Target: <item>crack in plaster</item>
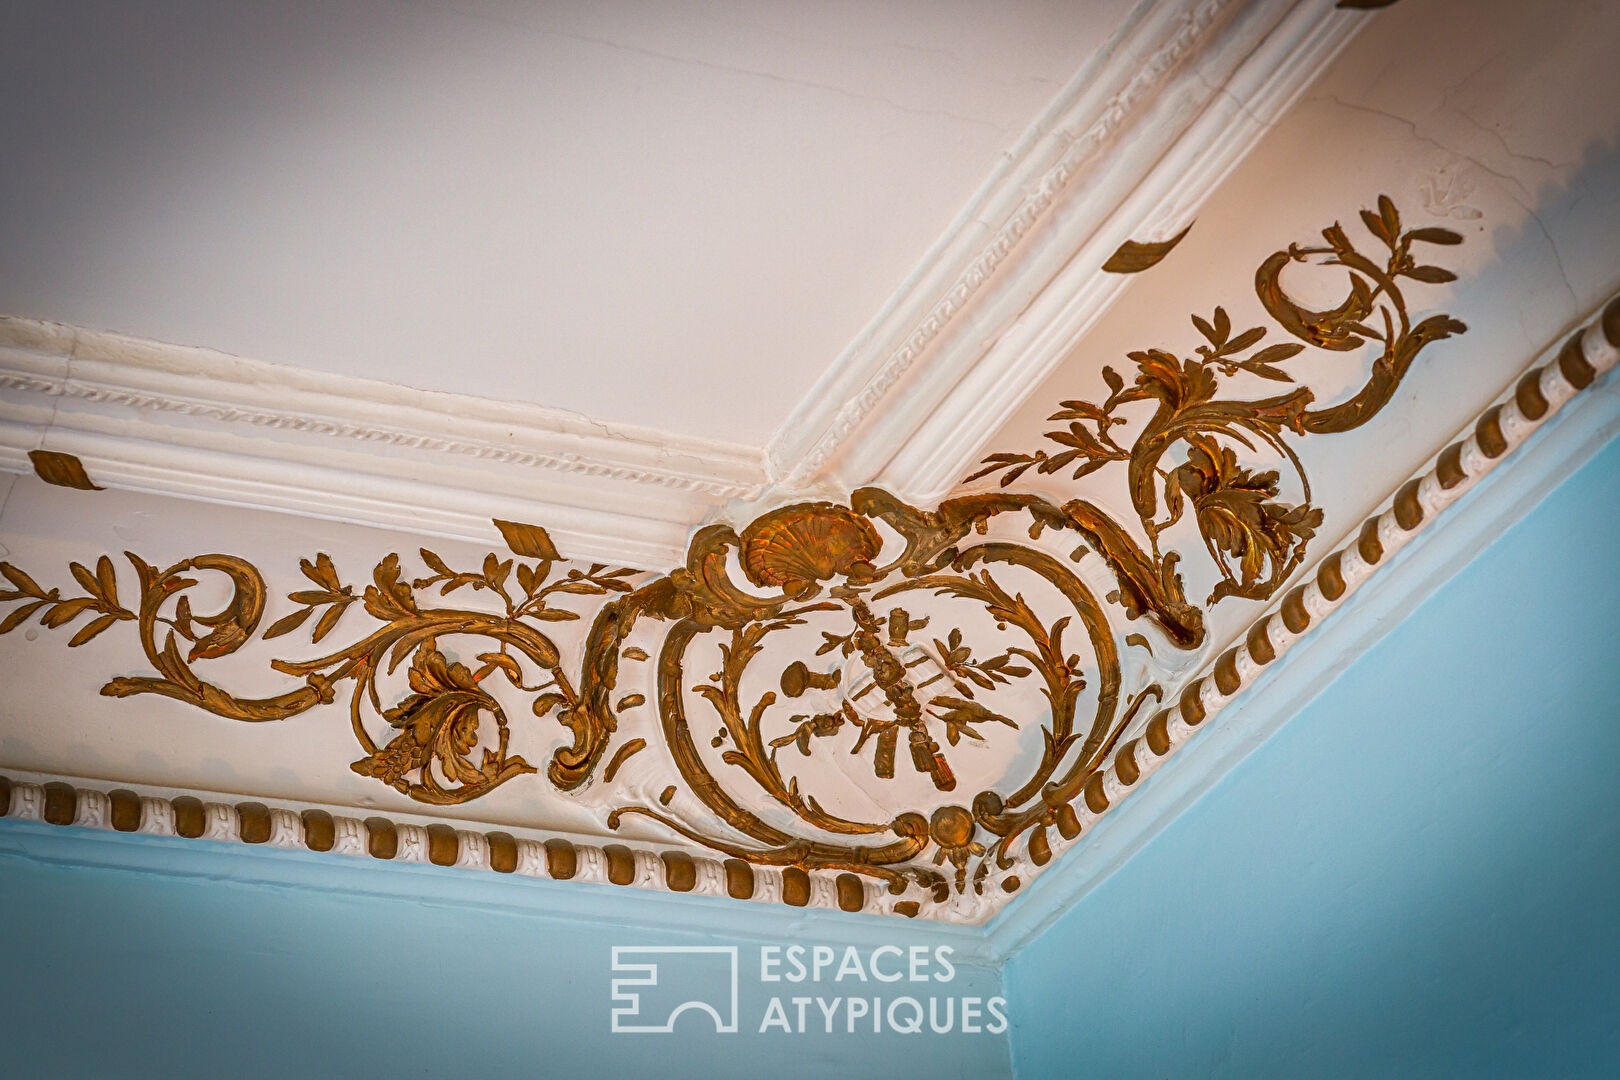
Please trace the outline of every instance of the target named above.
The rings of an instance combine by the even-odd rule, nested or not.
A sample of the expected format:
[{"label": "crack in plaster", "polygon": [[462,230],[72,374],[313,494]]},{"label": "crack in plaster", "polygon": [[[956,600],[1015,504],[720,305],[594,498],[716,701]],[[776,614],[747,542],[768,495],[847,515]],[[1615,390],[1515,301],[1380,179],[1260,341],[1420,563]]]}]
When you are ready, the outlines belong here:
[{"label": "crack in plaster", "polygon": [[1417,122],[1408,118],[1373,106],[1345,101],[1335,95],[1316,96],[1313,101],[1330,103],[1347,110],[1375,116],[1395,123],[1407,129],[1414,139],[1459,159],[1474,165],[1482,171],[1506,184],[1517,188],[1528,198],[1529,192],[1518,178],[1502,172],[1474,156],[1458,150],[1419,130]]},{"label": "crack in plaster", "polygon": [[[1477,156],[1465,153],[1419,130],[1418,124],[1415,120],[1368,105],[1347,102],[1336,96],[1319,96],[1314,100],[1329,102],[1347,110],[1373,115],[1393,122],[1407,129],[1413,138],[1473,165],[1506,185],[1504,193],[1527,215],[1545,240],[1562,283],[1574,309],[1580,309],[1580,299],[1571,281],[1556,242],[1543,220],[1533,205],[1533,196],[1523,181],[1487,164]],[[1566,168],[1548,160],[1514,151],[1500,134],[1460,109],[1450,109],[1447,115],[1459,118],[1497,143],[1511,161],[1536,164],[1557,174]]]}]

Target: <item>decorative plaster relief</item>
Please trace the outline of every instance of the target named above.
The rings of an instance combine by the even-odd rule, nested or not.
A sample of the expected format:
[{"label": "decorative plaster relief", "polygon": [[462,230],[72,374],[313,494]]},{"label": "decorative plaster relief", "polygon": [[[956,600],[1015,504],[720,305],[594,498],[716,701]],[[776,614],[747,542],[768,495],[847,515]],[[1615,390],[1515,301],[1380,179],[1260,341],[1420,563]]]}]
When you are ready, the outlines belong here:
[{"label": "decorative plaster relief", "polygon": [[[568,567],[543,528],[498,521],[511,553],[460,569],[423,548],[424,577],[407,577],[398,555],[384,557],[360,592],[322,554],[302,564],[311,587],[288,594],[297,609],[259,633],[269,592],[257,567],[228,555],[200,555],[160,570],[131,553],[139,600],[126,607],[111,557],[69,568],[84,596],[65,597],[7,562],[4,633],[35,617],[52,629],[80,620],[70,647],[131,621],[155,675],[115,677],[103,694],[160,694],[234,720],[272,721],[335,702],[343,689],[363,756],[350,767],[426,804],[464,803],[539,770],[513,746],[534,726],[510,719],[516,708],[560,722],[570,741],[551,753],[544,782],[601,810],[608,830],[635,819],[657,823],[699,853],[547,842],[542,851],[437,825],[365,823],[365,847],[376,857],[503,870],[544,867],[551,877],[690,891],[725,881],[729,895],[979,922],[1046,865],[1478,476],[1614,361],[1620,306],[1516,390],[1375,519],[1205,673],[1189,680],[1208,605],[1270,600],[1303,564],[1320,518],[1292,438],[1352,430],[1380,412],[1425,348],[1465,329],[1445,314],[1412,321],[1403,289],[1450,280],[1419,254],[1459,240],[1442,228],[1405,229],[1394,205],[1382,197],[1360,222],[1382,251],[1371,259],[1334,223],[1318,245],[1292,244],[1259,267],[1255,288],[1276,325],[1236,331],[1221,309],[1192,321],[1203,342],[1184,358],[1157,349],[1133,353],[1135,381],[1109,371],[1107,401],[1064,401],[1052,449],[994,454],[977,477],[1011,485],[1028,469],[1087,478],[1089,497],[1062,504],[1004,490],[962,495],[926,512],[869,487],[847,500],[780,506],[740,528],[713,524],[695,535],[684,566],[656,578],[599,565]],[[324,656],[270,665],[303,683],[269,698],[240,698],[197,675],[196,666],[308,626],[314,645],[336,633],[353,610],[378,623]],[[359,839],[351,824],[325,833],[258,804],[176,803],[173,829],[181,835],[286,845]],[[1318,408],[1308,386],[1251,399],[1236,389],[1294,380],[1285,366],[1301,356],[1357,355],[1371,348],[1363,384],[1340,403]],[[1321,312],[1294,303],[1282,279],[1313,266],[1344,274],[1344,302]],[[1201,605],[1186,598],[1181,554],[1196,537],[1220,578]],[[221,611],[197,615],[187,596],[204,575],[221,575],[231,594]],[[580,664],[571,666],[546,627],[590,617]],[[1096,488],[1118,474],[1135,520],[1109,515]],[[636,742],[659,751],[612,776]],[[63,817],[46,792],[44,820]],[[1275,327],[1294,340],[1263,344]],[[730,858],[706,866],[704,849]],[[438,606],[452,592],[466,607]]]},{"label": "decorative plaster relief", "polygon": [[[23,319],[0,319],[0,466],[26,472],[30,450],[76,455],[107,486],[270,509],[484,543],[490,516],[540,515],[568,550],[627,565],[662,566],[681,560],[687,534],[722,502],[832,484],[829,463],[867,483],[901,452],[929,463],[926,497],[907,489],[904,497],[931,501],[957,469],[933,459],[994,429],[1005,415],[1010,390],[1029,386],[1030,364],[990,348],[985,326],[1020,318],[1085,244],[1104,244],[1079,285],[1057,291],[1083,294],[1093,315],[1115,294],[1100,263],[1129,234],[1167,236],[1182,228],[1217,176],[1252,145],[1271,115],[1303,87],[1364,20],[1305,0],[1155,0],[1144,4],[1096,64],[1088,64],[1013,149],[870,327],[850,346],[766,448],[678,437],[516,403],[421,391]],[[989,391],[962,390],[969,370],[991,378]]]},{"label": "decorative plaster relief", "polygon": [[17,318],[0,319],[0,468],[37,472],[51,482],[86,487],[82,464],[75,476],[67,463],[81,457],[99,482],[114,486],[250,504],[374,524],[405,525],[453,536],[488,536],[488,505],[550,507],[567,542],[641,563],[664,556],[716,500],[753,497],[763,486],[762,456],[756,448],[602,423],[534,405],[439,393],[251,361],[223,354]]}]

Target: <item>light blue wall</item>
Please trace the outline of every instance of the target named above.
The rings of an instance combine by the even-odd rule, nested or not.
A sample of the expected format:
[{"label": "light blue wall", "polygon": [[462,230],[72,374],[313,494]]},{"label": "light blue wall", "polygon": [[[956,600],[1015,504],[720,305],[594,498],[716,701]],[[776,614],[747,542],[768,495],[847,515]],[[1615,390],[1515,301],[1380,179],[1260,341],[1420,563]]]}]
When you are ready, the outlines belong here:
[{"label": "light blue wall", "polygon": [[1005,974],[1014,1024],[1014,1064],[1017,1077],[1547,1077],[1620,1075],[1620,502],[1620,443],[1613,443],[1435,594],[1307,707],[1008,965]]},{"label": "light blue wall", "polygon": [[[784,942],[858,934],[865,952],[887,938],[908,945],[907,925],[659,897],[690,932],[646,930],[650,898],[619,889],[503,879],[357,861],[334,871],[331,858],[0,822],[0,1055],[8,1074],[85,1076],[574,1075],[750,1076],[1117,1077],[1620,1076],[1620,640],[1612,626],[1620,605],[1620,443],[1613,444],[1438,592],[1292,721],[1010,963],[1004,974],[1012,1042],[988,1035],[815,1034],[795,1035],[756,1032],[768,994],[847,992],[762,986],[751,972],[760,933]],[[716,1037],[695,1024],[671,1036],[609,1034],[611,946],[735,943],[743,948],[742,1034]],[[997,972],[962,966],[948,993],[986,997],[1003,991]],[[124,868],[53,863],[123,861]]]},{"label": "light blue wall", "polygon": [[[814,1003],[807,1005],[809,1034],[758,1033],[769,996],[780,993],[790,1023],[798,1023],[791,996],[841,997],[847,993],[984,998],[1001,993],[997,972],[959,966],[948,985],[830,983],[764,986],[757,977],[757,945],[743,931],[772,930],[781,943],[816,940],[834,920],[719,902],[670,900],[661,915],[712,927],[684,934],[624,927],[646,917],[645,900],[612,886],[565,885],[471,873],[446,888],[447,872],[428,867],[334,866],[331,857],[152,838],[120,837],[0,820],[0,1075],[16,1077],[547,1077],[850,1077],[879,1074],[944,1078],[1009,1077],[1007,1035],[871,1032],[864,1017],[850,1036],[841,1011],[832,1037]],[[687,1013],[672,1034],[611,1034],[610,950],[614,945],[718,945],[740,947],[741,1032],[717,1036],[708,1017]],[[862,956],[887,939],[906,946],[909,923],[866,917]],[[48,862],[105,856],[219,879]],[[592,917],[571,919],[539,914],[535,889]],[[298,883],[304,876],[330,887],[419,893],[413,898],[341,894]],[[239,879],[269,873],[285,883],[272,885]]]}]

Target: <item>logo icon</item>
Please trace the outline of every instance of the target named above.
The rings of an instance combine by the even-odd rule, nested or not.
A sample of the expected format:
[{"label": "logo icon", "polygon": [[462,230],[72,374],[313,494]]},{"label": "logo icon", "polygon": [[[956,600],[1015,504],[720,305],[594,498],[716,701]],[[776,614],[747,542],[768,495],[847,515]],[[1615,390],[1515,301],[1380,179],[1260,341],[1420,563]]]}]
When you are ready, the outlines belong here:
[{"label": "logo icon", "polygon": [[[613,946],[611,993],[613,1003],[611,1029],[613,1033],[673,1033],[677,1019],[687,1011],[705,1012],[713,1019],[716,1033],[735,1033],[738,1029],[738,946]],[[643,1011],[643,996],[649,1000]],[[716,994],[724,998],[717,1005]]]}]

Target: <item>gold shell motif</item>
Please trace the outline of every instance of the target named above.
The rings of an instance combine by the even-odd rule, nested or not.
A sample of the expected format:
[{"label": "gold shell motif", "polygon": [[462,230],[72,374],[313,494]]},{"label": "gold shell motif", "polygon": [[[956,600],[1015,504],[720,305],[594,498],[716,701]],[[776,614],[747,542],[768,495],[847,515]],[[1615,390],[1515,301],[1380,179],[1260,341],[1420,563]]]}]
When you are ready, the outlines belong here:
[{"label": "gold shell motif", "polygon": [[741,564],[749,580],[757,585],[779,587],[792,596],[804,596],[814,589],[816,583],[868,567],[883,545],[873,524],[847,508],[829,502],[790,504],[754,520],[741,535]]}]

